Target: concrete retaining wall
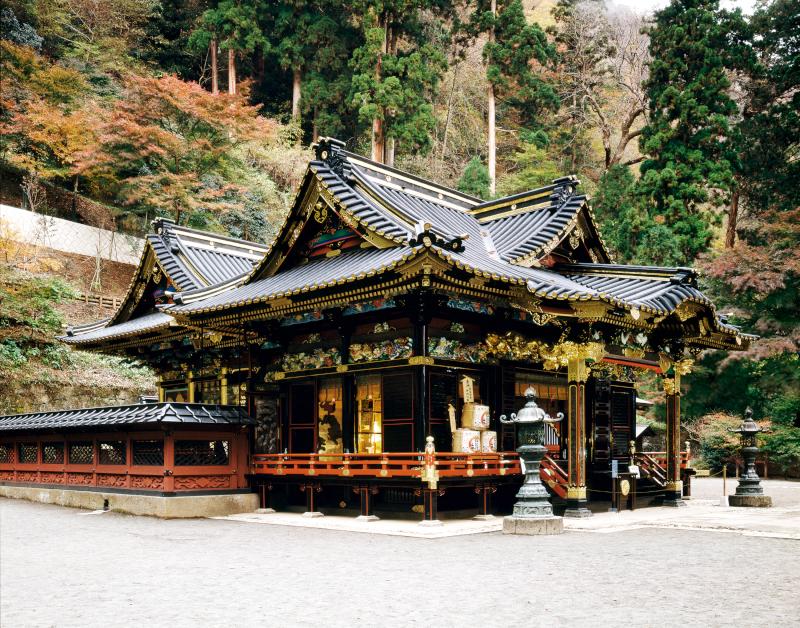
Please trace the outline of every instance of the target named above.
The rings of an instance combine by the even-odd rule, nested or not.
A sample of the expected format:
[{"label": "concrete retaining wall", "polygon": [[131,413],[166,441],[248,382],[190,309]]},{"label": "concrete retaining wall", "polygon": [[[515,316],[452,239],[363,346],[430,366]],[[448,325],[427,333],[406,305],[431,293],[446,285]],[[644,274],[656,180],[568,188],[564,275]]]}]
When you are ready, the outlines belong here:
[{"label": "concrete retaining wall", "polygon": [[258,494],[250,493],[180,496],[171,496],[167,497],[135,494],[126,494],[49,488],[27,487],[0,485],[0,497],[26,500],[43,503],[94,510],[101,510],[108,499],[108,510],[130,514],[153,516],[163,518],[188,518],[222,516],[255,511],[259,506]]},{"label": "concrete retaining wall", "polygon": [[144,246],[143,239],[58,218],[43,215],[19,208],[0,204],[0,220],[4,223],[3,230],[7,238],[22,243],[90,257],[98,255],[104,259],[136,266]]}]

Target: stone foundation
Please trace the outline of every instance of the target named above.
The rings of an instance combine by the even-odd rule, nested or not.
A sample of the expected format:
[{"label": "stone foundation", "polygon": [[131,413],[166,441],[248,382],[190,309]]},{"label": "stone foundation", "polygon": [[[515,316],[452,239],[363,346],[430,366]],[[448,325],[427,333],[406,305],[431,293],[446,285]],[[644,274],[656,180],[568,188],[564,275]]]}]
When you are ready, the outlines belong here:
[{"label": "stone foundation", "polygon": [[772,507],[772,500],[770,496],[764,495],[732,495],[728,497],[728,505],[732,507]]},{"label": "stone foundation", "polygon": [[127,514],[151,516],[162,518],[191,518],[221,516],[255,511],[259,506],[259,497],[254,493],[241,493],[181,496],[162,496],[62,489],[12,486],[0,486],[0,497],[20,499],[49,504],[94,510],[104,509],[107,500],[108,510]]},{"label": "stone foundation", "polygon": [[509,516],[503,518],[503,534],[533,535],[551,535],[563,533],[563,517],[525,518]]}]

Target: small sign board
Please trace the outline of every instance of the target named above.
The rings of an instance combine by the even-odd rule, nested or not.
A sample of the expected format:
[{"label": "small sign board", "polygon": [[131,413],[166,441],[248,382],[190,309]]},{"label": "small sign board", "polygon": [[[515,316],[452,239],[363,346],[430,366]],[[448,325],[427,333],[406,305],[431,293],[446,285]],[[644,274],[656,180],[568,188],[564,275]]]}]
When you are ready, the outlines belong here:
[{"label": "small sign board", "polygon": [[474,403],[474,379],[470,377],[465,375],[461,381],[462,386],[463,396],[464,403]]},{"label": "small sign board", "polygon": [[611,464],[611,474],[612,478],[617,478],[619,474],[619,461],[615,459],[612,459]]}]

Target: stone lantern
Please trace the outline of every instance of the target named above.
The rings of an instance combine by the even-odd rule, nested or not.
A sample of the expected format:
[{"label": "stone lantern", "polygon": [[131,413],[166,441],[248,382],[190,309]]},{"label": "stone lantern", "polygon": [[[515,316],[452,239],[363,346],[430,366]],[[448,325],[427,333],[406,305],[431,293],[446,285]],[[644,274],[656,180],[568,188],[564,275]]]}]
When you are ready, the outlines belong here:
[{"label": "stone lantern", "polygon": [[748,407],[745,412],[745,417],[738,429],[729,430],[740,435],[742,447],[742,455],[745,466],[744,471],[740,478],[735,494],[729,497],[729,506],[752,507],[770,507],[772,503],[771,497],[763,494],[763,488],[760,484],[760,479],[756,472],[755,465],[756,456],[758,452],[757,439],[758,434],[765,431],[752,419],[752,409]]},{"label": "stone lantern", "polygon": [[554,420],[535,403],[535,390],[529,387],[525,393],[527,401],[524,407],[516,414],[512,413],[509,420],[505,415],[500,416],[501,423],[517,425],[517,451],[524,464],[525,479],[516,496],[518,501],[514,505],[512,515],[504,518],[503,533],[535,535],[563,533],[563,518],[554,516],[547,489],[541,482],[539,466],[547,450],[543,443],[545,424],[559,422],[564,418],[560,412]]}]

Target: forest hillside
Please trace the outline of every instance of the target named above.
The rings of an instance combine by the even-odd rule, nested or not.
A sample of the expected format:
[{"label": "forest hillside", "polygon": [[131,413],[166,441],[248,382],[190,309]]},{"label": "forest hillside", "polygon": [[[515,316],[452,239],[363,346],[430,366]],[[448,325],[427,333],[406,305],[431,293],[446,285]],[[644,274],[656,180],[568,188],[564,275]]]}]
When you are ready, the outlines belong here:
[{"label": "forest hillside", "polygon": [[[741,414],[746,406],[775,426],[768,447],[785,465],[800,465],[800,314],[797,307],[800,251],[800,0],[761,1],[752,15],[721,8],[717,0],[675,0],[653,15],[642,15],[599,0],[268,0],[6,0],[0,10],[0,130],[0,200],[100,227],[141,235],[154,217],[167,216],[181,224],[259,241],[268,241],[286,211],[317,137],[336,136],[353,151],[484,198],[521,192],[574,172],[590,196],[606,242],[620,262],[700,267],[705,289],[733,323],[762,337],[748,352],[730,357],[710,352],[700,357],[684,401],[684,416],[700,430],[711,413]],[[65,353],[47,340],[64,320],[54,315],[36,323],[25,314],[56,306],[73,287],[57,273],[25,269],[4,261],[0,316],[0,374],[6,379],[2,399],[19,394],[11,389],[24,369],[61,368],[48,352]],[[102,365],[119,375],[129,365]]]}]

